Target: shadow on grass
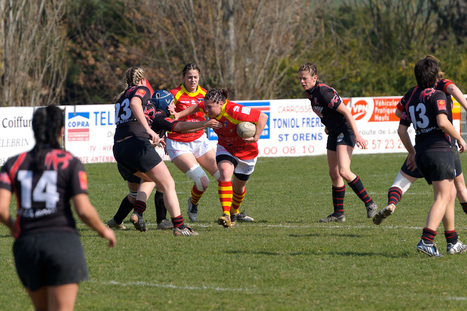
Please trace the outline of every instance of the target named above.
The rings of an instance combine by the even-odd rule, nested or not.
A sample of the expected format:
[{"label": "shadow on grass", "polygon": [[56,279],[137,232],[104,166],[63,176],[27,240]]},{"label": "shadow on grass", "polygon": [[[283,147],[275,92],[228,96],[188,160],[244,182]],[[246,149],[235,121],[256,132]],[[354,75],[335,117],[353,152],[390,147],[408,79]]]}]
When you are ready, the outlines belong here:
[{"label": "shadow on grass", "polygon": [[289,237],[299,237],[297,238],[306,237],[319,237],[323,235],[320,234],[310,233],[308,234],[290,234]]},{"label": "shadow on grass", "polygon": [[321,250],[312,250],[305,252],[290,252],[292,253],[284,252],[262,251],[254,251],[234,250],[224,251],[229,254],[259,255],[276,256],[284,256],[282,255],[291,256],[331,256],[354,257],[375,257],[398,258],[406,258],[410,257],[408,253],[396,254],[369,252],[328,252]]},{"label": "shadow on grass", "polygon": [[[299,237],[297,238],[304,237],[318,237],[325,236],[322,234],[311,233],[309,234],[290,234],[289,237]],[[347,237],[354,238],[360,238],[364,237],[364,235],[352,234],[329,234],[329,236]]]}]

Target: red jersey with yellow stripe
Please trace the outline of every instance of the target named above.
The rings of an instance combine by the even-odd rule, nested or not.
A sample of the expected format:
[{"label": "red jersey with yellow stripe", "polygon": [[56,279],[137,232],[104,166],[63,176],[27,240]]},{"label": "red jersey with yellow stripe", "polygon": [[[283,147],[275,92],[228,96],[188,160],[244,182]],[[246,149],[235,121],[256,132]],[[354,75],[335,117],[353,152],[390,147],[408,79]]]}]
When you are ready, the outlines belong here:
[{"label": "red jersey with yellow stripe", "polygon": [[[246,143],[237,133],[237,125],[241,122],[251,122],[256,124],[261,114],[259,110],[237,104],[228,100],[226,100],[221,112],[215,119],[222,123],[222,127],[214,130],[218,137],[218,144],[225,148],[228,152],[239,159],[246,160],[256,158],[259,152],[257,143]],[[200,111],[205,112],[204,102],[199,104]]]},{"label": "red jersey with yellow stripe", "polygon": [[[199,86],[195,92],[191,93],[181,84],[180,86],[170,91],[174,97],[175,110],[178,112],[182,111],[189,107],[196,105],[204,101],[204,97],[207,91]],[[199,138],[205,134],[204,129],[195,132],[187,133],[168,132],[167,137],[170,139],[181,142],[191,142]],[[179,121],[186,122],[199,122],[205,120],[204,114],[200,112],[195,113],[179,119]]]}]

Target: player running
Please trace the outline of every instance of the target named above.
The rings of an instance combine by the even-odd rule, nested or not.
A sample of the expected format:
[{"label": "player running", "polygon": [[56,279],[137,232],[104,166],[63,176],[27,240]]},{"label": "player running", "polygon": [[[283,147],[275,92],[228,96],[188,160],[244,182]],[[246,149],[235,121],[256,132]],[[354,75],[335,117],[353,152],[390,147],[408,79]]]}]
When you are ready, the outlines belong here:
[{"label": "player running", "polygon": [[[218,137],[218,142],[216,154],[216,159],[220,174],[218,185],[218,194],[223,212],[222,216],[218,218],[218,223],[226,228],[233,227],[236,223],[240,207],[244,199],[246,191],[246,185],[255,168],[259,151],[257,143],[268,119],[267,115],[258,110],[237,104],[227,99],[228,93],[226,90],[216,89],[210,89],[205,96],[204,101],[179,113],[182,118],[185,115],[200,111],[210,118],[219,121],[223,126],[214,130]],[[251,122],[256,124],[256,133],[253,137],[247,138],[242,138],[238,135],[236,130],[237,124],[244,121]]]},{"label": "player running", "polygon": [[[201,199],[209,184],[209,179],[203,170],[207,170],[218,182],[220,176],[216,161],[216,155],[214,149],[210,145],[206,135],[203,129],[190,132],[168,132],[167,137],[167,145],[166,149],[169,156],[176,167],[195,182],[191,190],[191,195],[188,201],[188,215],[191,221],[197,221],[198,213],[198,206]],[[195,63],[187,63],[182,70],[182,77],[183,83],[170,91],[175,99],[175,112],[179,112],[203,102],[207,91],[199,85],[200,75],[200,69]],[[204,114],[199,112],[184,116],[181,121],[192,122],[197,122],[206,120]],[[242,221],[253,221],[253,219],[242,212],[237,215],[237,220]]]}]

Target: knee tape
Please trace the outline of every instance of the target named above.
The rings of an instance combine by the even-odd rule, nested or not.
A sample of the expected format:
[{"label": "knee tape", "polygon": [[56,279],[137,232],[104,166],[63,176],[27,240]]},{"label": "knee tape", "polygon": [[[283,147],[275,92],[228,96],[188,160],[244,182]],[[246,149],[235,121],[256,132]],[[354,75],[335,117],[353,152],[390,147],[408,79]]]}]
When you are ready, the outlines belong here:
[{"label": "knee tape", "polygon": [[199,164],[195,164],[190,170],[186,172],[186,175],[195,182],[196,187],[199,191],[203,191],[203,192],[207,189],[209,182],[209,180],[203,169],[201,168]]},{"label": "knee tape", "polygon": [[129,191],[129,196],[130,196],[136,199],[137,195],[137,191]]},{"label": "knee tape", "polygon": [[392,187],[397,187],[401,189],[403,194],[409,189],[412,183],[413,182],[411,182],[399,172],[395,179],[393,184]]},{"label": "knee tape", "polygon": [[212,176],[218,181],[220,177],[220,173],[218,169]]}]

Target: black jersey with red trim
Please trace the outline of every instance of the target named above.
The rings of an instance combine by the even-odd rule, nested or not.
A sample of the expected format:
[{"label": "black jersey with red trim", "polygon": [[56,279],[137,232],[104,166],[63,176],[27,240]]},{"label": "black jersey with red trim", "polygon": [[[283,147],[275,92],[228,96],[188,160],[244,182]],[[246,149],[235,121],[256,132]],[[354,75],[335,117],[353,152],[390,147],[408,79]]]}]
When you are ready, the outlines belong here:
[{"label": "black jersey with red trim", "polygon": [[423,151],[444,150],[450,150],[451,142],[450,136],[446,134],[439,128],[436,115],[443,114],[452,119],[452,114],[451,109],[447,104],[446,93],[432,88],[428,88],[422,91],[416,86],[409,91],[410,95],[408,100],[401,115],[400,124],[407,126],[413,125],[416,133],[415,142],[415,148],[417,152]]},{"label": "black jersey with red trim", "polygon": [[17,233],[16,238],[23,234],[51,231],[77,231],[70,204],[70,199],[77,194],[87,194],[87,176],[83,166],[79,159],[74,157],[66,151],[58,149],[45,149],[40,151],[43,159],[43,169],[39,170],[33,162],[32,152],[26,152],[13,157],[9,158],[0,171],[0,187],[14,193],[17,199],[17,214],[16,223]]},{"label": "black jersey with red trim", "polygon": [[175,120],[171,118],[163,111],[156,111],[151,126],[154,132],[156,132],[161,138],[165,135],[167,130],[168,131],[173,132],[173,129],[175,126],[179,121],[180,120]]},{"label": "black jersey with red trim", "polygon": [[343,102],[335,89],[321,82],[317,81],[315,86],[312,89],[305,92],[308,99],[310,100],[313,111],[320,117],[321,121],[326,127],[329,134],[336,134],[345,129],[349,129],[352,133],[352,129],[345,118],[345,116],[336,110]]},{"label": "black jersey with red trim", "polygon": [[143,111],[150,127],[156,110],[150,100],[151,96],[150,91],[146,86],[132,86],[123,93],[117,101],[115,105],[116,129],[114,137],[114,142],[129,136],[133,136],[145,138],[150,138],[149,134],[145,131],[143,126],[138,122],[131,109],[130,104],[133,97],[137,97],[141,99]]},{"label": "black jersey with red trim", "polygon": [[[453,103],[451,95],[447,92],[447,87],[452,84],[454,84],[451,80],[447,79],[441,79],[436,82],[434,89],[436,90],[443,91],[446,95],[446,106],[448,107],[448,111],[449,111],[448,117],[452,124],[453,119],[452,118],[452,113]],[[413,95],[418,90],[418,86],[416,86],[412,88],[401,98],[397,105],[397,109],[402,112],[404,111],[404,108],[410,100],[410,99]]]}]

